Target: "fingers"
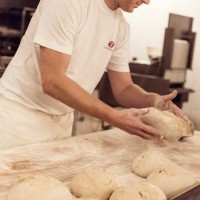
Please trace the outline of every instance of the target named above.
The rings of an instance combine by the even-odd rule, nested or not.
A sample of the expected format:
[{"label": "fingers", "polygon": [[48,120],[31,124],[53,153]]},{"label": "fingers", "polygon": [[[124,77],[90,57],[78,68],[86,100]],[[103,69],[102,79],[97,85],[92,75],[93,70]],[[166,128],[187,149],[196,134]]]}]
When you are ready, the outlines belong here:
[{"label": "fingers", "polygon": [[[121,113],[120,117],[118,118],[120,122],[120,124],[118,124],[118,127],[122,129],[131,134],[137,135],[144,138],[149,139],[160,142],[163,138],[161,132],[158,130],[142,122],[138,117],[139,116],[143,115],[149,112],[149,108],[145,108],[139,109],[131,108],[133,109],[127,109],[120,111]],[[116,123],[115,126],[117,126]]]},{"label": "fingers", "polygon": [[138,117],[136,116],[147,114],[149,112],[149,108],[135,109],[133,108],[131,109],[132,115]]},{"label": "fingers", "polygon": [[180,117],[187,122],[190,120],[188,118],[183,111],[174,104],[171,100],[175,98],[177,95],[177,90],[174,90],[174,91],[167,95],[165,95],[156,99],[155,102],[155,107],[161,110],[168,110],[175,114],[176,116]]},{"label": "fingers", "polygon": [[190,120],[188,118],[183,111],[172,102],[170,102],[172,101],[168,102],[168,110],[173,113],[178,117],[179,117],[183,118],[186,122]]},{"label": "fingers", "polygon": [[180,117],[187,122],[190,120],[188,118],[183,111],[172,103],[172,104],[169,109],[169,111],[170,111],[176,115],[178,117]]},{"label": "fingers", "polygon": [[152,127],[142,123],[142,129],[141,129],[146,136],[147,134],[147,138],[148,136],[149,138],[154,140],[159,141],[163,139],[162,133],[158,130]]},{"label": "fingers", "polygon": [[154,135],[150,133],[148,133],[142,130],[138,130],[134,132],[134,135],[136,135],[145,139],[152,140],[157,142],[161,142],[163,140],[163,136],[159,135]]},{"label": "fingers", "polygon": [[163,139],[162,133],[158,130],[152,127],[142,123],[141,121],[140,123],[138,123],[137,127],[132,133],[141,137],[147,139],[153,140],[157,142],[161,142]]},{"label": "fingers", "polygon": [[154,136],[156,135],[151,135],[151,134],[144,131],[140,131],[139,134],[139,136],[149,140],[152,140],[157,142],[161,142],[163,140],[163,136],[158,135]]},{"label": "fingers", "polygon": [[189,118],[182,112],[177,114],[176,115],[180,117],[187,122],[189,121]]}]

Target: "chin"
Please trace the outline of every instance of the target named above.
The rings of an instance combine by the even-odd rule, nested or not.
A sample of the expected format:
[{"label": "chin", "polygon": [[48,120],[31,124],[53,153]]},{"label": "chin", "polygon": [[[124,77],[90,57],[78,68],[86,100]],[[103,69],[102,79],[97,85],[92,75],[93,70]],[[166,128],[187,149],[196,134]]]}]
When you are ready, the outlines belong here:
[{"label": "chin", "polygon": [[130,13],[132,13],[134,10],[134,8],[130,8],[128,9],[123,9],[123,11]]}]

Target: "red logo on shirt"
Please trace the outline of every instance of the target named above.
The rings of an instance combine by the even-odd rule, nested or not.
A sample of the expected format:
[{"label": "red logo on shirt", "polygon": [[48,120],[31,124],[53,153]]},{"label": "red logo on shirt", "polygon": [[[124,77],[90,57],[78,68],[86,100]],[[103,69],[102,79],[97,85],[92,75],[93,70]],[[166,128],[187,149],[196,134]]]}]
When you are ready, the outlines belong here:
[{"label": "red logo on shirt", "polygon": [[115,44],[113,43],[115,42],[111,41],[108,43],[108,47],[111,48],[113,48]]}]

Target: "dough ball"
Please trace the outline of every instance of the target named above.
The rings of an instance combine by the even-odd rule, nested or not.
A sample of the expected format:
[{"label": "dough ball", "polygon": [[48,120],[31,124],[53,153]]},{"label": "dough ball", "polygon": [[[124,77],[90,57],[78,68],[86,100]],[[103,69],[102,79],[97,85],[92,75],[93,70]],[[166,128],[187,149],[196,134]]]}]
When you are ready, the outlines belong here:
[{"label": "dough ball", "polygon": [[115,189],[110,198],[110,200],[128,200],[132,199],[137,200],[167,200],[166,196],[161,189],[154,185],[144,182],[138,182],[130,186],[124,187],[120,187],[116,189]]},{"label": "dough ball", "polygon": [[108,200],[111,194],[115,188],[115,182],[113,177],[102,169],[85,169],[76,175],[72,180],[69,185],[71,191],[75,196],[85,198],[92,198],[102,200]]},{"label": "dough ball", "polygon": [[99,199],[87,198],[76,198],[73,200],[97,200]]},{"label": "dough ball", "polygon": [[191,136],[194,134],[194,127],[191,121],[189,121],[187,122],[180,117],[178,117],[174,114],[171,112],[167,110],[164,110],[162,111],[152,107],[149,110],[149,112],[145,114],[140,116],[140,118],[142,122],[151,126],[161,131],[164,138],[165,139],[169,141],[174,142],[179,141],[181,138]]},{"label": "dough ball", "polygon": [[147,178],[147,180],[148,182],[157,186],[165,193],[168,198],[170,198],[179,194],[185,190],[196,184],[197,182],[193,175],[182,171],[179,171],[176,169],[169,168],[169,169],[156,170],[151,173]]},{"label": "dough ball", "polygon": [[146,151],[145,151],[135,158],[132,164],[132,171],[139,176],[142,177],[146,178],[150,173],[156,169],[157,169],[176,167],[178,168],[178,166],[169,159],[168,159],[166,155],[161,152],[157,150],[148,150]]},{"label": "dough ball", "polygon": [[76,198],[76,200],[99,200],[97,199],[89,198],[85,199],[87,198]]},{"label": "dough ball", "polygon": [[40,176],[32,176],[25,178],[14,185],[8,192],[7,196],[7,200],[43,200],[41,199],[48,200],[72,200],[72,196],[68,189],[63,183],[56,179],[50,177]]}]

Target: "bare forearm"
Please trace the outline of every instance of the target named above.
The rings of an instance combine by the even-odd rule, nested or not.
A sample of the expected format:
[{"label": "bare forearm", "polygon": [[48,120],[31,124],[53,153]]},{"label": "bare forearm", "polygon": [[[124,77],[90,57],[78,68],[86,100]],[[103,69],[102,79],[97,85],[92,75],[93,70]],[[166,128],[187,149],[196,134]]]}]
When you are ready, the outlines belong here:
[{"label": "bare forearm", "polygon": [[140,87],[132,82],[131,74],[127,72],[118,72],[110,70],[108,70],[108,74],[110,81],[113,93],[117,102],[126,107],[131,108],[139,108],[148,107],[152,106],[155,99],[155,96],[158,94],[153,93],[149,93],[145,91]]},{"label": "bare forearm", "polygon": [[152,93],[147,92],[137,85],[135,84],[131,84],[123,90],[121,94],[115,97],[118,102],[122,105],[129,108],[133,107],[136,108],[140,108],[153,106],[153,103],[156,95],[158,94]]},{"label": "bare forearm", "polygon": [[47,94],[57,99],[67,105],[79,111],[95,117],[103,120],[109,122],[113,119],[115,114],[116,110],[115,110],[98,99],[94,97],[84,90],[77,84],[75,82],[64,75],[58,77],[55,75],[48,81],[44,83],[43,84],[43,91]]}]

